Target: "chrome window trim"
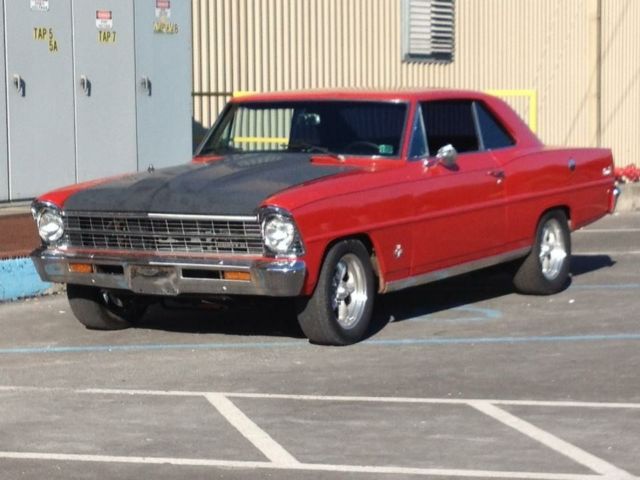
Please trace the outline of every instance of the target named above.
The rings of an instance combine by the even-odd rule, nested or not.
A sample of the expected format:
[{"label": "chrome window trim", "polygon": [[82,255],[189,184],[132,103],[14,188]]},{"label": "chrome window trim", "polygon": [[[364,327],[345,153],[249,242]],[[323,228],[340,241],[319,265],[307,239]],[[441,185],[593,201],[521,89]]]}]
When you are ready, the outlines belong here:
[{"label": "chrome window trim", "polygon": [[[420,156],[419,155],[409,156],[409,161],[414,161],[426,158],[429,158],[429,144],[422,112],[422,105],[419,100],[416,104],[414,116],[414,124],[412,127],[411,137],[409,141],[409,146],[408,153],[410,153],[412,148],[413,143],[416,135],[422,134],[425,143],[426,151],[424,155]],[[414,125],[419,122],[419,126],[420,132],[415,131],[416,125]]]},{"label": "chrome window trim", "polygon": [[478,140],[478,145],[479,151],[486,151],[487,149],[485,148],[484,139],[480,123],[479,116],[477,108],[477,101],[472,101],[471,104],[472,115],[474,123],[475,128],[476,136]]},{"label": "chrome window trim", "polygon": [[[474,119],[477,123],[477,130],[479,134],[479,141],[483,147],[483,151],[500,151],[518,146],[518,141],[506,127],[501,117],[498,115],[482,100],[474,99],[473,104]],[[495,148],[487,148],[484,144],[484,134],[481,127],[478,108],[482,108],[495,122],[511,141],[511,145]]]},{"label": "chrome window trim", "polygon": [[[232,120],[235,120],[235,114],[232,110],[246,105],[264,103],[264,104],[275,103],[306,103],[310,102],[323,103],[346,103],[350,102],[355,103],[366,103],[389,104],[403,105],[405,109],[403,123],[399,138],[399,145],[398,154],[390,156],[374,154],[375,155],[345,155],[346,157],[388,160],[402,160],[402,153],[406,136],[411,108],[411,100],[404,98],[393,98],[387,99],[367,98],[363,99],[355,97],[332,97],[330,91],[325,98],[319,99],[282,98],[274,99],[252,99],[250,96],[242,99],[231,99],[220,114],[214,125],[210,130],[207,137],[198,148],[195,157],[208,154],[202,154],[202,150],[214,135],[220,137],[227,125],[226,124],[223,117],[233,114]],[[259,152],[238,152],[234,155],[242,155],[248,153],[261,153]],[[228,155],[228,153],[217,153],[211,155]],[[294,153],[283,150],[282,153]],[[217,131],[218,127],[222,129],[220,132]]]}]

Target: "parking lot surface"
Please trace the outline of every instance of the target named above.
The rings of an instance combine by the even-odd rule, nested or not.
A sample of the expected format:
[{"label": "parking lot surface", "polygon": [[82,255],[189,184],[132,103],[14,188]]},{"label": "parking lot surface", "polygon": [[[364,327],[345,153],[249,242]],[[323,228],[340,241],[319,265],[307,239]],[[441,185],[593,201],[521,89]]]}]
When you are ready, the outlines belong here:
[{"label": "parking lot surface", "polygon": [[572,283],[566,291],[546,298],[517,295],[503,270],[493,269],[378,298],[375,334],[361,344],[341,348],[313,346],[302,337],[289,310],[280,304],[200,311],[153,307],[139,327],[117,332],[86,331],[72,316],[64,295],[0,305],[0,479],[179,478],[385,479],[398,478],[508,478],[561,480],[638,478],[640,469],[640,213],[613,215],[573,235]]}]

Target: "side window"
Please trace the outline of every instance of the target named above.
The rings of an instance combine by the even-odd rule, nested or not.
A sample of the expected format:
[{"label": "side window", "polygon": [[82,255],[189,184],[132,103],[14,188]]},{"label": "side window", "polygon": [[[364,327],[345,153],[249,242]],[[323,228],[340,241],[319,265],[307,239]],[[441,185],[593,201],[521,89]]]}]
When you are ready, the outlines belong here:
[{"label": "side window", "polygon": [[423,118],[420,106],[418,106],[414,120],[412,130],[411,142],[409,152],[409,158],[416,158],[425,157],[428,151]]},{"label": "side window", "polygon": [[480,149],[472,107],[473,102],[465,100],[447,100],[445,101],[430,101],[422,103],[423,118],[426,131],[430,155],[434,156],[441,147],[450,144],[460,153],[476,151]]},{"label": "side window", "polygon": [[483,140],[484,149],[496,149],[508,147],[514,145],[515,143],[512,137],[508,134],[506,130],[488,109],[480,102],[475,102],[480,133]]}]

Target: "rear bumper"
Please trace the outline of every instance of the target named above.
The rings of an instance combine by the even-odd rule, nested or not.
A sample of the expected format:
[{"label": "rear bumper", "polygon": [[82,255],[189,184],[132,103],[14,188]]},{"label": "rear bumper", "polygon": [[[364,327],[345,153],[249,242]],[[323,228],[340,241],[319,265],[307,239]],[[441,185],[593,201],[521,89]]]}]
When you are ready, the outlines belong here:
[{"label": "rear bumper", "polygon": [[[31,257],[42,280],[52,282],[87,285],[111,289],[125,290],[140,294],[150,295],[173,296],[184,294],[219,295],[298,296],[301,292],[305,281],[306,266],[303,261],[295,259],[226,259],[222,258],[192,259],[153,257],[118,257],[68,253],[42,248],[33,252]],[[248,273],[251,280],[229,280],[224,278],[224,273],[230,271]],[[90,271],[86,273],[71,272],[70,264],[90,265]]]},{"label": "rear bumper", "polygon": [[611,191],[610,196],[609,213],[614,213],[615,210],[618,202],[618,200],[621,194],[621,190],[616,186],[615,185]]}]

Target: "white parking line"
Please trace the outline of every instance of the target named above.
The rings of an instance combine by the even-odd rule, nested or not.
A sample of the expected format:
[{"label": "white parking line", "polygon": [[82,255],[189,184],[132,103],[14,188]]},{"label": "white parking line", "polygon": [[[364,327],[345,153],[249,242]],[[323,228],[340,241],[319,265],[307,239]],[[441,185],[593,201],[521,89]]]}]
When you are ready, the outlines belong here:
[{"label": "white parking line", "polygon": [[300,463],[287,451],[248,417],[234,404],[228,398],[220,394],[213,393],[204,395],[207,399],[230,424],[234,427],[275,465],[281,467],[285,467],[295,465]]},{"label": "white parking line", "polygon": [[640,228],[613,228],[609,229],[603,228],[587,228],[585,229],[581,229],[574,232],[575,233],[629,233],[640,232]]},{"label": "white parking line", "polygon": [[115,389],[94,388],[84,389],[58,387],[10,386],[0,386],[0,392],[51,392],[98,395],[136,395],[201,397],[209,394],[220,395],[231,398],[279,399],[290,400],[344,402],[369,402],[392,403],[441,404],[451,404],[462,405],[474,402],[485,402],[497,405],[511,405],[553,407],[587,408],[628,409],[640,409],[640,403],[600,402],[572,401],[553,401],[530,400],[454,398],[402,397],[370,396],[345,396],[282,394],[262,393],[189,391],[167,390]]},{"label": "white parking line", "polygon": [[610,478],[623,479],[631,479],[635,477],[631,474],[585,451],[574,445],[569,443],[542,429],[486,401],[476,401],[468,403],[473,407],[479,411],[512,428],[595,472]]},{"label": "white parking line", "polygon": [[171,465],[182,466],[216,467],[248,469],[262,469],[356,473],[429,476],[459,477],[474,478],[496,478],[534,480],[602,480],[603,476],[595,475],[524,472],[428,468],[414,468],[390,466],[366,466],[298,463],[289,465],[277,465],[270,462],[234,461],[207,459],[194,459],[163,457],[148,457],[93,455],[85,455],[54,453],[17,452],[0,451],[0,458],[23,460],[37,460],[83,462]]},{"label": "white parking line", "polygon": [[[221,415],[271,461],[266,462],[184,458],[89,455],[58,453],[16,452],[0,452],[0,458],[89,462],[104,462],[150,464],[163,464],[255,469],[273,469],[407,475],[528,479],[535,480],[553,480],[640,479],[617,467],[496,406],[501,405],[511,405],[553,407],[627,409],[640,409],[640,403],[585,402],[575,401],[536,401],[532,400],[424,398],[416,397],[332,396],[219,392],[149,390],[81,389],[57,387],[0,386],[0,392],[34,393],[64,393],[98,395],[135,395],[189,397],[204,397],[216,408]],[[394,466],[373,466],[314,464],[300,462],[257,425],[232,402],[229,398],[242,398],[342,402],[365,402],[423,404],[452,404],[469,406],[516,430],[597,473],[598,475],[492,471],[480,470],[418,468]]]},{"label": "white parking line", "polygon": [[572,251],[572,255],[598,256],[605,255],[613,256],[624,255],[640,255],[640,250],[621,251],[617,250],[608,250],[606,251]]}]

